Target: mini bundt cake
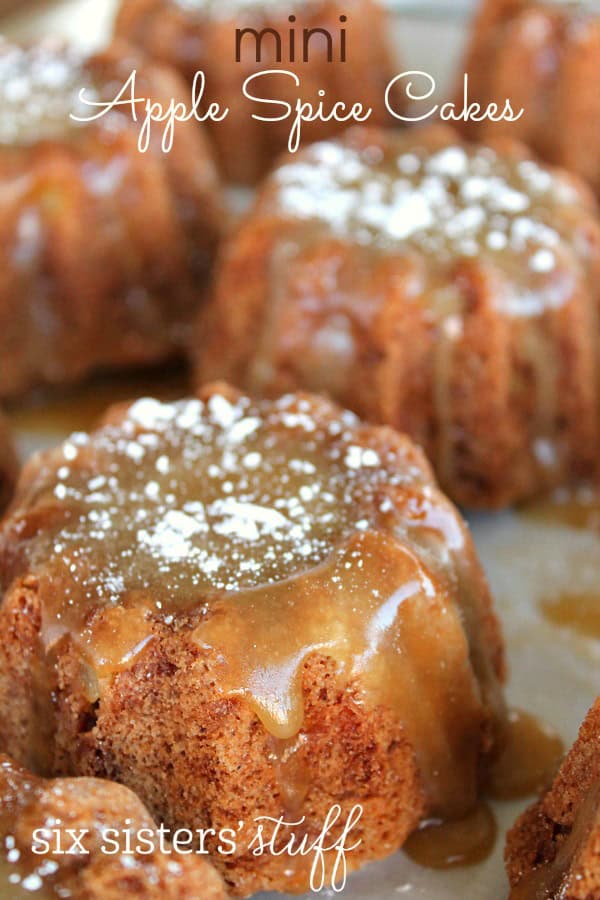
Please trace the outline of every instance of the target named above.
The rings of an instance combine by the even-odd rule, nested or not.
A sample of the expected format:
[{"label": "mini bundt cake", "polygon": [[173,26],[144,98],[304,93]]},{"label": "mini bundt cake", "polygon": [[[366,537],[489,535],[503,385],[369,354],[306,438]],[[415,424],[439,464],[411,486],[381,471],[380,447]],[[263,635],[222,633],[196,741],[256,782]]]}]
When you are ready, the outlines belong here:
[{"label": "mini bundt cake", "polygon": [[595,702],[582,727],[578,739],[567,756],[551,788],[539,801],[522,815],[508,836],[506,854],[507,867],[512,888],[510,900],[597,900],[600,896],[600,699]]},{"label": "mini bundt cake", "polygon": [[84,87],[89,102],[111,101],[137,66],[137,93],[166,103],[186,90],[177,77],[165,69],[144,65],[136,54],[117,46],[84,60],[72,50],[45,42],[26,49],[0,42],[0,397],[20,393],[36,386],[78,380],[94,369],[157,362],[182,351],[191,321],[204,296],[222,226],[217,177],[212,158],[199,128],[180,122],[171,153],[163,153],[159,132],[154,130],[147,153],[137,149],[142,120],[134,123],[130,107],[114,109],[95,121],[82,124],[70,119],[71,112],[83,119],[99,112],[77,98]]},{"label": "mini bundt cake", "polygon": [[251,214],[227,244],[216,279],[214,303],[207,308],[198,331],[198,381],[224,378],[257,394],[273,395],[300,387],[327,393],[369,420],[391,424],[410,435],[425,448],[443,488],[457,501],[468,506],[501,507],[573,475],[586,476],[597,456],[599,394],[597,324],[600,295],[600,224],[593,199],[576,179],[538,166],[518,143],[503,141],[487,148],[462,142],[450,128],[434,128],[402,134],[356,129],[339,141],[317,144],[278,168],[265,185]]},{"label": "mini bundt cake", "polygon": [[[121,785],[91,778],[43,780],[16,765],[0,753],[0,896],[6,900],[65,898],[82,900],[227,900],[223,884],[213,867],[199,855],[176,854],[170,845],[163,846],[154,822],[137,797]],[[142,848],[142,853],[135,852],[135,846]]]},{"label": "mini bundt cake", "polygon": [[[266,173],[275,158],[287,148],[292,124],[291,116],[279,122],[254,120],[253,115],[271,118],[284,115],[286,107],[261,104],[244,96],[243,87],[245,80],[268,70],[281,69],[295,74],[300,84],[288,75],[275,74],[261,75],[248,85],[249,95],[289,104],[295,117],[298,100],[316,106],[322,101],[329,112],[335,101],[346,104],[346,113],[357,103],[373,110],[371,122],[378,125],[389,121],[384,103],[387,84],[396,73],[389,41],[389,17],[379,0],[187,0],[124,0],[116,24],[116,33],[138,45],[154,57],[175,67],[191,85],[200,70],[206,77],[206,94],[203,110],[215,101],[231,111],[228,117],[210,129],[225,177],[237,183],[253,183]],[[302,144],[332,136],[348,127],[348,122],[316,120],[302,123]],[[304,61],[304,28],[312,31]],[[289,32],[294,32],[293,60],[290,55]],[[239,63],[237,59],[237,32],[247,32],[240,37]],[[277,39],[283,43],[280,59],[277,53]]]},{"label": "mini bundt cake", "polygon": [[0,514],[3,512],[12,494],[17,473],[18,467],[17,459],[8,424],[0,409]]},{"label": "mini bundt cake", "polygon": [[[349,870],[395,851],[425,815],[459,816],[475,802],[482,772],[503,720],[501,638],[485,581],[469,536],[454,507],[438,492],[421,451],[394,430],[367,426],[322,398],[291,394],[274,402],[256,401],[217,386],[197,398],[166,405],[148,398],[112,412],[97,433],[75,435],[55,451],[37,456],[24,469],[10,513],[0,528],[0,747],[38,772],[109,777],[134,789],[157,818],[171,827],[237,828],[235,853],[212,856],[237,895],[264,889],[306,891],[312,861],[280,853],[291,838],[317,839],[337,803],[341,811],[328,833],[339,835],[358,804],[363,811],[351,829]],[[271,824],[280,817],[305,823],[296,829]],[[263,832],[263,852],[255,841],[259,819]]]},{"label": "mini bundt cake", "polygon": [[469,135],[483,138],[504,135],[523,140],[547,161],[564,166],[586,178],[600,194],[600,97],[597,88],[598,71],[600,66],[600,6],[596,0],[483,0],[463,70],[469,77],[468,90],[469,102],[478,102],[483,107],[496,102],[502,108],[507,98],[516,112],[525,111],[517,122],[470,119],[465,126]]}]

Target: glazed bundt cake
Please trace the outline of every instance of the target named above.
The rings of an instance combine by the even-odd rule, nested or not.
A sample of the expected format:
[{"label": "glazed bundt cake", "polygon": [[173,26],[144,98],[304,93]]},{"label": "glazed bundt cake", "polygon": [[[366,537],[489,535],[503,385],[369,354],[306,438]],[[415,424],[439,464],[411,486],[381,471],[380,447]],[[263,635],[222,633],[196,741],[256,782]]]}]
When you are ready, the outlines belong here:
[{"label": "glazed bundt cake", "polygon": [[[121,900],[126,897],[144,900],[225,900],[226,896],[222,882],[213,867],[199,855],[175,854],[170,844],[163,849],[154,822],[139,800],[128,789],[110,782],[87,778],[44,781],[16,765],[7,757],[0,754],[0,896],[6,900],[69,898],[73,900]],[[131,852],[138,845],[143,853]]]},{"label": "glazed bundt cake", "polygon": [[581,174],[600,194],[600,98],[597,88],[597,78],[600,65],[600,6],[596,0],[484,0],[476,22],[464,69],[469,77],[468,90],[470,102],[479,102],[483,107],[496,102],[502,107],[508,97],[516,112],[524,108],[524,115],[516,122],[483,120],[479,123],[471,120],[466,123],[468,133],[481,139],[503,134],[526,141],[542,158]]},{"label": "glazed bundt cake", "polygon": [[36,386],[78,380],[94,369],[157,362],[182,351],[191,321],[203,298],[222,225],[218,189],[213,161],[199,127],[180,122],[171,153],[163,153],[159,132],[155,130],[146,154],[137,149],[142,119],[134,123],[129,107],[113,111],[95,121],[82,124],[69,119],[71,112],[83,119],[99,111],[77,99],[83,87],[90,102],[111,101],[137,66],[137,93],[166,103],[186,89],[168,70],[143,64],[137,55],[116,46],[90,58],[80,60],[74,51],[44,43],[25,50],[2,42],[0,54],[0,396],[15,395]]},{"label": "glazed bundt cake", "polygon": [[[238,828],[235,854],[214,858],[237,895],[264,889],[307,891],[311,859],[256,852],[256,824],[260,817],[304,822],[299,838],[316,839],[337,803],[341,811],[329,834],[337,834],[358,804],[364,811],[350,831],[359,845],[347,856],[350,870],[395,851],[425,815],[459,816],[475,803],[481,775],[503,718],[501,638],[485,581],[464,523],[436,487],[421,451],[391,429],[367,426],[323,399],[301,394],[257,402],[218,386],[198,398],[166,405],[148,398],[112,412],[96,433],[75,435],[55,451],[37,456],[24,469],[10,513],[0,528],[0,746],[38,772],[109,777],[134,789],[157,818],[171,827]],[[265,822],[264,841],[280,851],[298,830]]]},{"label": "glazed bundt cake", "polygon": [[17,459],[8,424],[0,409],[0,514],[3,512],[12,494],[17,473],[18,467]]},{"label": "glazed bundt cake", "polygon": [[[389,19],[380,0],[227,0],[124,0],[116,24],[116,33],[137,44],[154,57],[175,67],[192,84],[199,70],[206,78],[204,110],[215,101],[231,111],[228,117],[210,129],[225,176],[234,182],[253,183],[268,170],[274,159],[288,147],[292,116],[279,122],[254,120],[253,114],[269,119],[286,114],[286,106],[261,103],[244,96],[243,86],[247,79],[269,70],[280,69],[297,75],[262,74],[247,85],[249,96],[288,104],[295,118],[298,101],[312,104],[314,108],[322,101],[328,113],[336,102],[345,103],[345,114],[358,102],[373,111],[370,121],[377,125],[389,120],[384,101],[387,84],[396,73],[388,38]],[[332,136],[348,127],[348,122],[317,120],[302,123],[302,144]],[[310,30],[304,62],[304,29]],[[241,31],[238,62],[237,32]],[[290,31],[295,42],[290,52]]]},{"label": "glazed bundt cake", "polygon": [[599,393],[597,334],[600,291],[600,223],[593,199],[579,182],[564,173],[540,167],[517,143],[504,141],[485,147],[463,143],[452,130],[441,127],[402,134],[356,129],[339,141],[317,144],[278,168],[263,188],[251,214],[226,245],[216,280],[214,303],[201,320],[197,337],[199,382],[221,377],[254,393],[272,395],[301,387],[325,392],[371,421],[388,423],[408,433],[424,447],[446,492],[467,506],[501,507],[572,476],[586,476],[597,456]]},{"label": "glazed bundt cake", "polygon": [[522,815],[508,836],[506,855],[507,866],[512,888],[510,900],[596,900],[600,895],[600,699],[595,702],[582,727],[578,739],[565,760],[552,786],[542,799]]}]

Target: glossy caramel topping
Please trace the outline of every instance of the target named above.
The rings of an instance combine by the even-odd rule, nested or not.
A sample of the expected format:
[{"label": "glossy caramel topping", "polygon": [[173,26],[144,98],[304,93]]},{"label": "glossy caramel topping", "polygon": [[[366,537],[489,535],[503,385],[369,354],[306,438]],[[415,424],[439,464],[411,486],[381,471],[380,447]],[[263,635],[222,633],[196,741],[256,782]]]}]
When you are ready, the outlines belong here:
[{"label": "glossy caramel topping", "polygon": [[[414,748],[430,806],[441,813],[462,814],[474,801],[485,704],[499,713],[502,707],[497,680],[481,632],[482,583],[458,515],[429,482],[429,475],[408,442],[388,432],[362,427],[355,418],[313,398],[287,397],[275,403],[255,403],[244,397],[232,400],[217,391],[206,402],[196,399],[171,404],[145,399],[92,435],[78,434],[33,464],[15,511],[0,533],[0,556],[16,539],[26,569],[38,576],[43,604],[43,639],[49,651],[67,634],[76,642],[90,666],[88,689],[91,701],[101,696],[103,681],[141,661],[160,637],[185,621],[186,635],[209,659],[218,692],[245,700],[277,741],[290,741],[300,734],[304,720],[303,669],[309,659],[319,655],[335,661],[341,682],[350,686],[357,701],[393,710]],[[291,808],[302,791],[301,768],[286,802]],[[10,553],[3,574],[8,583],[16,574]],[[285,770],[290,753],[279,754]]]},{"label": "glossy caramel topping", "polygon": [[[69,114],[81,114],[83,107],[78,95],[83,88],[91,88],[82,59],[74,50],[46,42],[25,49],[0,40],[0,145],[29,145],[41,141],[59,137],[76,126]],[[93,98],[93,91],[88,91],[88,97]]]},{"label": "glossy caramel topping", "polygon": [[488,789],[492,797],[505,801],[519,799],[539,793],[548,786],[555,775],[564,755],[564,743],[557,733],[531,714],[518,710],[511,710],[507,718],[499,755],[491,767]]},{"label": "glossy caramel topping", "polygon": [[416,249],[443,262],[458,256],[483,256],[502,266],[524,288],[512,290],[498,300],[503,311],[516,316],[537,314],[546,307],[559,305],[564,292],[551,276],[556,270],[563,242],[562,229],[572,232],[568,214],[581,200],[568,182],[529,159],[504,158],[489,148],[455,144],[433,151],[423,149],[413,137],[390,140],[383,149],[378,145],[359,148],[346,141],[315,144],[298,159],[283,166],[274,174],[273,188],[264,201],[277,215],[313,223],[315,243],[328,234],[363,245],[376,246],[381,250]]},{"label": "glossy caramel topping", "polygon": [[410,858],[423,867],[434,869],[447,869],[475,865],[486,859],[493,851],[497,836],[497,825],[493,813],[487,805],[480,804],[464,818],[454,821],[429,820],[423,823],[421,827],[409,837],[403,848]]}]

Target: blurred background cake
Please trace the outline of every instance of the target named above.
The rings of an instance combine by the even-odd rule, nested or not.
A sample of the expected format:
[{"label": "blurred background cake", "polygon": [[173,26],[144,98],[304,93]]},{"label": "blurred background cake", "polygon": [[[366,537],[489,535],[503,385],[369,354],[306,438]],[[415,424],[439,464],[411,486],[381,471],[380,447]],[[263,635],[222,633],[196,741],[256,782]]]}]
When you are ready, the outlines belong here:
[{"label": "blurred background cake", "polygon": [[1,410],[0,411],[0,515],[3,511],[12,494],[17,471],[17,462],[16,453],[14,448],[9,426]]},{"label": "blurred background cake", "polygon": [[147,152],[139,152],[139,128],[128,110],[115,110],[93,122],[81,125],[69,118],[71,112],[84,118],[99,111],[78,100],[83,88],[90,103],[112,100],[137,65],[139,94],[166,103],[186,91],[176,75],[156,65],[143,66],[137,54],[117,45],[88,58],[71,49],[46,42],[25,49],[6,43],[0,44],[0,397],[15,396],[38,386],[71,383],[102,368],[123,368],[165,360],[181,354],[191,322],[204,299],[224,218],[215,166],[201,130],[190,123],[180,125],[173,150],[164,154],[157,131]]},{"label": "blurred background cake", "polygon": [[443,486],[456,501],[469,506],[501,507],[575,477],[585,477],[594,472],[600,423],[597,333],[600,261],[600,220],[588,189],[566,172],[541,167],[521,144],[501,140],[487,146],[465,144],[452,129],[436,128],[404,132],[355,130],[340,140],[316,144],[282,163],[264,185],[250,214],[224,248],[217,273],[214,302],[201,317],[197,335],[198,381],[223,377],[254,392],[273,395],[300,387],[324,392],[372,421],[389,423],[412,436],[424,448]]},{"label": "blurred background cake", "polygon": [[464,70],[469,76],[469,99],[486,106],[493,101],[503,106],[506,98],[510,98],[513,108],[526,110],[518,122],[468,122],[465,127],[469,136],[481,139],[504,134],[525,141],[545,160],[565,167],[587,179],[596,192],[600,194],[600,93],[598,89],[598,73],[600,69],[600,4],[595,0],[483,0],[476,19],[470,46],[464,64]]},{"label": "blurred background cake", "polygon": [[[252,84],[249,92],[254,96],[288,104],[295,110],[298,99],[316,106],[322,99],[329,110],[334,102],[344,102],[348,110],[358,103],[373,110],[372,124],[381,124],[387,117],[384,104],[385,87],[397,71],[389,33],[391,19],[380,0],[288,0],[127,0],[123,0],[116,24],[116,33],[143,48],[154,58],[173,65],[191,84],[198,70],[205,72],[208,98],[230,109],[230,116],[210,129],[224,175],[233,182],[253,183],[268,170],[275,158],[286,149],[292,120],[269,124],[252,119],[252,114],[270,116],[283,113],[285,108],[253,104],[241,92],[245,80],[260,71],[280,69],[295,73],[301,84],[275,73]],[[333,120],[329,122],[314,121],[303,125],[303,144],[343,131],[348,125]],[[236,55],[236,30],[248,31],[242,38]],[[304,45],[304,29],[314,32]],[[290,30],[294,35],[293,50],[290,54]],[[268,32],[261,38],[257,48],[256,33]],[[281,41],[279,55],[276,40]]]}]

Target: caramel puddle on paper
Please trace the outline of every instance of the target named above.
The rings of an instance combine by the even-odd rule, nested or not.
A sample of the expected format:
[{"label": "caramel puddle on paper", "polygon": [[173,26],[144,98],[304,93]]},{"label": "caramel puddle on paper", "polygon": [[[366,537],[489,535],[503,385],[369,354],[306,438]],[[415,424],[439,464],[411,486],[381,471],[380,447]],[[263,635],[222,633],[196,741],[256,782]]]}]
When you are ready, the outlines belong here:
[{"label": "caramel puddle on paper", "polygon": [[537,794],[551,782],[562,760],[565,749],[562,739],[555,731],[533,715],[519,710],[510,710],[503,740],[503,748],[491,768],[490,778],[488,786],[488,794],[496,800],[507,801],[520,799]]},{"label": "caramel puddle on paper", "polygon": [[474,865],[483,861],[489,856],[495,845],[497,834],[497,824],[493,813],[485,803],[480,803],[470,814],[460,820],[449,822],[438,820],[427,820],[409,838],[404,846],[404,850],[413,861],[424,867],[434,869],[447,869],[456,867]]},{"label": "caramel puddle on paper", "polygon": [[144,396],[150,396],[166,403],[192,394],[188,371],[182,366],[168,365],[143,371],[95,377],[81,386],[41,393],[32,398],[31,402],[8,410],[13,427],[17,432],[47,436],[59,440],[76,431],[91,431],[111,405],[135,400]]},{"label": "caramel puddle on paper", "polygon": [[[586,531],[600,536],[600,488],[592,486],[584,486],[568,490],[561,490],[547,498],[534,502],[522,510],[522,514],[526,517],[546,524],[563,526],[580,531]],[[600,639],[600,590],[575,589],[544,598],[540,604],[540,610],[547,621],[560,628],[571,630],[584,637]]]},{"label": "caramel puddle on paper", "polygon": [[583,486],[575,488],[559,490],[549,496],[537,500],[521,508],[520,513],[524,518],[551,525],[559,525],[600,534],[600,488],[592,486]]},{"label": "caramel puddle on paper", "polygon": [[[494,799],[504,801],[520,799],[537,793],[550,782],[557,770],[564,754],[564,745],[559,735],[534,716],[519,710],[511,710],[507,718],[503,749],[492,766],[487,792]],[[405,852],[413,861],[426,868],[445,869],[475,865],[485,860],[494,849],[498,830],[494,814],[486,803],[481,802],[467,816],[456,821],[428,820],[410,836],[404,847]]]},{"label": "caramel puddle on paper", "polygon": [[585,637],[600,639],[600,590],[597,594],[575,593],[565,593],[556,598],[544,600],[541,605],[542,613],[547,620],[558,627],[569,629]]}]

